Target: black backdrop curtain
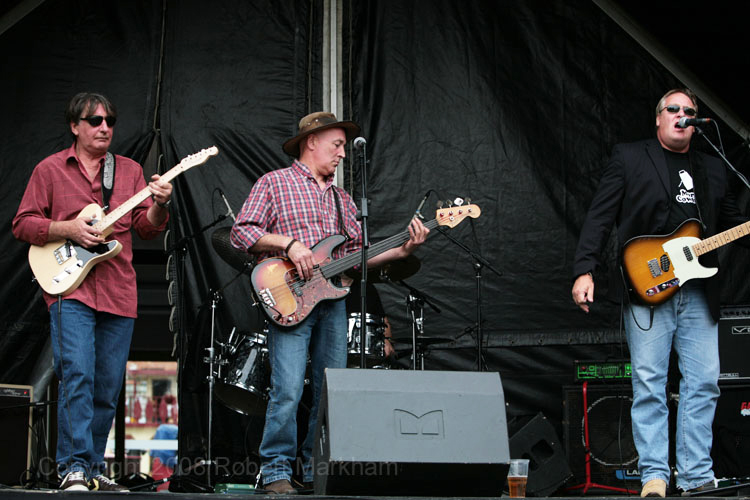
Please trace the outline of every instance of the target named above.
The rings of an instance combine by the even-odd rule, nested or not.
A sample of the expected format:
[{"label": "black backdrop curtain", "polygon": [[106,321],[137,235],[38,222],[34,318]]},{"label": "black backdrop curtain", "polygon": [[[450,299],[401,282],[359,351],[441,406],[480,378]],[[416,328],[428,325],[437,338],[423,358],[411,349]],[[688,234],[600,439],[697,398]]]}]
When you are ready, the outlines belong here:
[{"label": "black backdrop curtain", "polygon": [[[618,332],[618,306],[602,300],[607,283],[597,283],[597,303],[589,316],[579,312],[570,300],[570,269],[578,231],[612,145],[653,135],[653,109],[664,90],[681,85],[590,1],[373,1],[343,2],[344,111],[362,126],[370,155],[370,227],[374,241],[403,230],[425,191],[434,190],[423,212],[433,218],[436,201],[462,196],[481,206],[482,217],[459,224],[450,234],[483,255],[503,276],[482,271],[482,301],[487,367],[502,374],[511,416],[543,411],[560,429],[562,384],[572,381],[574,360],[625,356]],[[5,229],[0,235],[4,276],[0,322],[0,382],[24,383],[47,333],[47,316],[26,262],[26,245],[13,240],[9,227],[34,164],[71,143],[62,112],[72,94],[85,89],[103,92],[117,104],[120,116],[112,149],[144,163],[153,144],[161,151],[160,170],[168,169],[187,155],[216,144],[220,154],[176,179],[169,246],[185,238],[181,375],[180,454],[192,461],[206,454],[206,395],[204,349],[209,346],[211,293],[218,290],[215,331],[223,342],[233,327],[246,332],[259,330],[262,321],[251,305],[249,283],[217,255],[210,242],[215,228],[228,226],[226,219],[201,234],[200,230],[226,211],[217,192],[221,188],[237,213],[253,183],[261,174],[289,163],[279,145],[294,133],[298,118],[321,107],[323,1],[200,2],[196,0],[109,2],[68,0],[44,3],[0,37],[4,115],[0,159]],[[475,365],[475,280],[471,257],[436,231],[418,254],[422,270],[406,281],[430,296],[442,311],[439,315],[426,307],[425,334],[450,340],[427,358],[428,369],[471,370]],[[242,417],[216,405],[212,455],[238,462],[255,455],[262,419]],[[750,301],[747,250],[731,246],[719,253],[727,283],[721,302],[738,305]],[[378,285],[397,337],[409,337],[403,287]],[[344,180],[358,200],[358,168],[347,160]],[[749,163],[739,148],[734,163],[746,173]],[[722,127],[728,151],[739,141]],[[238,469],[235,479],[247,479],[253,468]],[[171,335],[166,326],[152,335]]]}]

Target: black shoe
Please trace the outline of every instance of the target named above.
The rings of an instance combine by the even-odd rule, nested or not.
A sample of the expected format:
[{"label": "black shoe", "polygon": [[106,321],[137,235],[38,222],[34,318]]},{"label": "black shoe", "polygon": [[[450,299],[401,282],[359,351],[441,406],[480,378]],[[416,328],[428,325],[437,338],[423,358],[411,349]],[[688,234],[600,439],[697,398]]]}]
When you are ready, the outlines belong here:
[{"label": "black shoe", "polygon": [[94,491],[122,492],[127,492],[130,490],[128,488],[117,483],[102,474],[98,474],[91,479],[91,490]]},{"label": "black shoe", "polygon": [[60,484],[59,489],[66,491],[89,491],[88,481],[86,481],[84,472],[76,470],[70,472],[65,475]]},{"label": "black shoe", "polygon": [[295,495],[299,492],[292,486],[290,481],[287,479],[281,479],[264,485],[264,489],[265,493],[270,494],[291,495]]},{"label": "black shoe", "polygon": [[716,489],[718,486],[716,480],[712,480],[704,484],[695,488],[685,491],[680,494],[683,496],[691,496],[695,494],[707,491]]}]

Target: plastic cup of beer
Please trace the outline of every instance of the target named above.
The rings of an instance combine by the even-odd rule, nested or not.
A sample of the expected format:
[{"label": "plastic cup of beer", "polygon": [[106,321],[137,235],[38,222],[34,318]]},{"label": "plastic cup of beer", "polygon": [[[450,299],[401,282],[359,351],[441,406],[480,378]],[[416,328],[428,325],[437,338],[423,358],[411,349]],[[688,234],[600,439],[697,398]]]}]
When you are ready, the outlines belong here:
[{"label": "plastic cup of beer", "polygon": [[509,490],[509,497],[516,498],[524,498],[526,495],[526,488],[528,475],[529,459],[511,459],[510,461],[507,479]]}]

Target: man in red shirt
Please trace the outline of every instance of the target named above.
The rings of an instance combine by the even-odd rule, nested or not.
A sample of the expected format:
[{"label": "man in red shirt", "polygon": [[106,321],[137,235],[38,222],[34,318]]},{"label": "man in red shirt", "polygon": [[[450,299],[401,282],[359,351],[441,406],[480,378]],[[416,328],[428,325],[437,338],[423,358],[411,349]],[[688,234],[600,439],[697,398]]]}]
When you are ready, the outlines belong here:
[{"label": "man in red shirt", "polygon": [[[316,112],[302,118],[299,123],[299,133],[284,144],[284,151],[296,159],[290,167],[266,173],[255,183],[232,229],[230,240],[235,247],[267,257],[286,256],[295,266],[299,275],[308,280],[312,278],[315,264],[311,248],[324,238],[336,234],[348,235],[348,240],[334,251],[333,257],[338,258],[360,249],[362,244],[360,226],[356,219],[356,206],[346,191],[334,185],[333,178],[337,165],[345,156],[345,144],[359,133],[359,127],[351,121],[338,121],[332,113]],[[281,327],[269,322],[269,355],[272,373],[270,398],[260,450],[262,476],[265,490],[270,493],[292,494],[297,493],[290,481],[297,452],[297,436],[296,413],[302,394],[309,351],[312,369],[313,404],[310,413],[308,432],[300,451],[303,462],[303,482],[311,483],[313,478],[312,449],[318,406],[325,368],[345,368],[347,358],[347,321],[344,300],[327,300],[319,303],[305,319],[294,327]],[[410,240],[368,260],[368,265],[374,267],[389,261],[406,257],[424,242],[429,230],[415,217],[409,225]]]},{"label": "man in red shirt", "polygon": [[[116,491],[125,490],[105,476],[104,453],[125,370],[137,307],[136,279],[132,261],[131,227],[144,239],[155,238],[166,226],[172,186],[154,174],[148,188],[152,195],[114,223],[111,237],[123,246],[116,256],[98,263],[71,294],[58,297],[43,293],[50,312],[54,367],[59,380],[57,464],[63,490],[82,491],[93,489]],[[147,186],[141,165],[130,159],[109,153],[116,119],[116,108],[105,96],[81,92],[72,98],[65,116],[75,141],[71,147],[45,158],[35,167],[13,222],[13,234],[17,239],[39,246],[59,240],[68,240],[86,248],[95,247],[105,241],[100,229],[91,224],[93,217],[78,217],[80,211],[89,204],[108,205],[110,210],[118,207]]]}]

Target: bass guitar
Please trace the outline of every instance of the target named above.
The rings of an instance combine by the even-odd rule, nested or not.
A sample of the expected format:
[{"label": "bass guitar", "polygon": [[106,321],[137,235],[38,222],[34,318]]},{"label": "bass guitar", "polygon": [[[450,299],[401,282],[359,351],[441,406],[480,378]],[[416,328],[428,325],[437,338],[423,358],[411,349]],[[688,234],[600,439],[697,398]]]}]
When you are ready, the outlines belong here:
[{"label": "bass guitar", "polygon": [[[68,295],[77,289],[92,268],[98,263],[115,257],[122,250],[122,245],[116,240],[104,242],[94,247],[86,248],[70,240],[56,240],[42,246],[32,245],[29,250],[28,257],[30,266],[37,281],[43,290],[50,295]],[[93,217],[92,224],[105,238],[112,233],[114,223],[133,209],[151,195],[147,186],[106,215],[101,207],[96,204],[87,205],[76,218]],[[161,179],[168,182],[178,175],[195,166],[205,163],[210,157],[218,154],[218,149],[214,146],[186,157],[177,165],[162,175]]]},{"label": "bass guitar", "polygon": [[712,277],[719,269],[703,267],[698,261],[698,257],[746,235],[750,234],[750,221],[703,240],[698,237],[700,233],[700,222],[694,219],[688,219],[671,234],[663,236],[641,236],[633,238],[623,246],[623,265],[626,277],[636,297],[649,306],[663,303],[676,293],[679,287],[691,279]]},{"label": "bass guitar", "polygon": [[[269,319],[280,326],[294,326],[304,320],[322,300],[340,299],[349,293],[349,287],[337,287],[329,280],[361,263],[361,250],[335,260],[331,259],[333,251],[346,240],[343,235],[332,235],[322,240],[312,248],[314,264],[313,276],[310,280],[306,280],[298,275],[295,265],[287,258],[281,257],[268,258],[258,263],[252,271],[251,278],[252,287]],[[476,218],[482,213],[477,205],[462,205],[437,210],[436,218],[425,223],[425,227],[431,229],[441,225],[453,228],[467,217]],[[374,257],[409,240],[409,231],[405,231],[370,246],[367,256]]]}]

